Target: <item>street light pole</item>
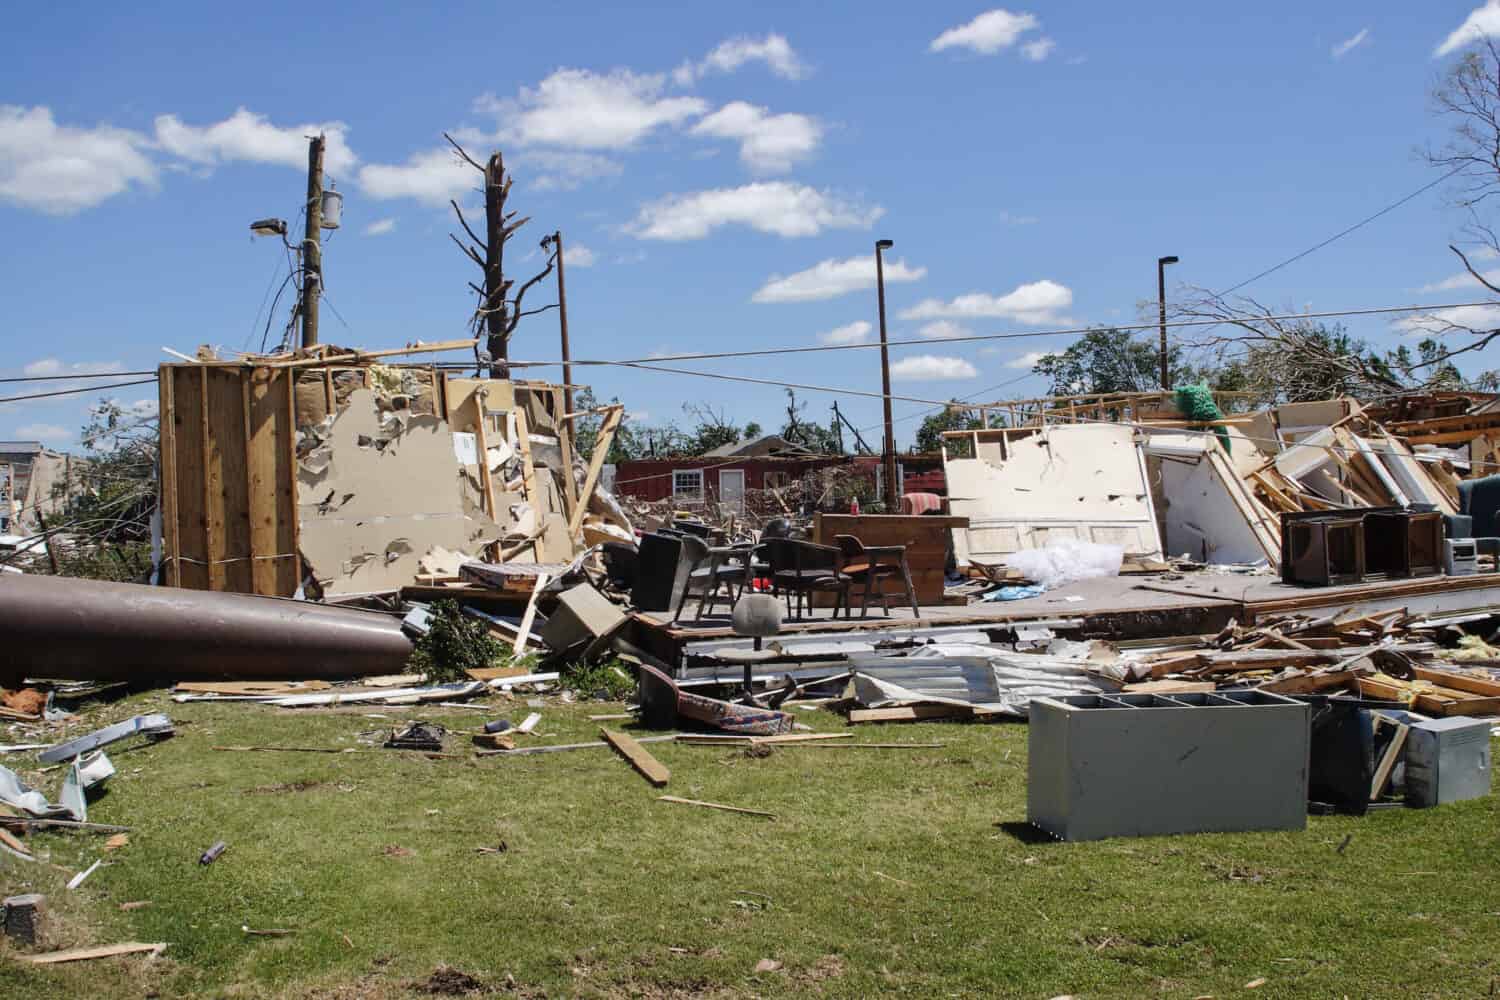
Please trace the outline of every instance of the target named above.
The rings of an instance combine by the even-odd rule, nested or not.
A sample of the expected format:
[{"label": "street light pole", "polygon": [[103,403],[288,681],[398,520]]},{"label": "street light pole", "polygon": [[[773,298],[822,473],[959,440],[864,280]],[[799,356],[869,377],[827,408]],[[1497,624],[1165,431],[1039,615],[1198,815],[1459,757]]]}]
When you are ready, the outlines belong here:
[{"label": "street light pole", "polygon": [[1171,391],[1170,381],[1166,319],[1165,286],[1165,265],[1179,263],[1178,256],[1165,256],[1158,258],[1158,287],[1160,350],[1160,382],[1163,391]]},{"label": "street light pole", "polygon": [[883,251],[893,247],[893,240],[884,239],[876,241],[875,248],[881,353],[884,429],[883,465],[885,470],[885,507],[888,514],[899,513],[899,486],[897,479],[891,398],[890,367],[889,363],[883,271]]}]

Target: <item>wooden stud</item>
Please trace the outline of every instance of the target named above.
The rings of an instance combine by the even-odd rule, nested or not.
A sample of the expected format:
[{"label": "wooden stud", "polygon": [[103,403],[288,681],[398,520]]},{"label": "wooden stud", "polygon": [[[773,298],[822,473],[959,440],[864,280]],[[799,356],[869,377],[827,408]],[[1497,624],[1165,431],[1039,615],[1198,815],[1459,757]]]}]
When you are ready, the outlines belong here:
[{"label": "wooden stud", "polygon": [[520,655],[529,635],[531,626],[536,614],[538,598],[549,580],[549,575],[545,572],[540,572],[527,604],[518,628],[513,646],[513,653]]},{"label": "wooden stud", "polygon": [[181,577],[179,515],[177,492],[177,451],[178,443],[175,424],[175,400],[174,396],[175,366],[161,365],[158,370],[159,408],[159,435],[160,471],[159,494],[162,513],[163,553],[166,564],[166,581],[169,585],[178,587],[182,585]]},{"label": "wooden stud", "polygon": [[601,734],[604,740],[629,761],[635,769],[653,785],[657,787],[665,786],[670,778],[670,771],[632,737],[624,733],[612,731],[606,728],[601,728]]},{"label": "wooden stud", "polygon": [[614,436],[622,420],[624,411],[622,405],[610,408],[597,437],[584,486],[576,505],[569,526],[570,537],[577,537],[582,525],[589,501],[597,484],[603,465]]},{"label": "wooden stud", "polygon": [[100,947],[71,949],[43,954],[16,956],[21,960],[36,964],[53,964],[84,960],[88,960],[148,952],[158,956],[167,946],[166,942],[150,943],[127,942],[120,944]]},{"label": "wooden stud", "polygon": [[1392,771],[1403,749],[1410,727],[1404,724],[1397,723],[1395,735],[1386,750],[1372,780],[1369,797],[1370,801],[1377,801],[1389,780]]},{"label": "wooden stud", "polygon": [[202,472],[202,510],[204,533],[204,554],[206,585],[205,589],[216,591],[223,589],[223,566],[215,558],[220,549],[216,543],[213,516],[213,483],[211,454],[212,444],[208,399],[209,395],[208,368],[204,366],[199,369],[200,378],[199,383],[200,398],[199,403],[200,437]]}]

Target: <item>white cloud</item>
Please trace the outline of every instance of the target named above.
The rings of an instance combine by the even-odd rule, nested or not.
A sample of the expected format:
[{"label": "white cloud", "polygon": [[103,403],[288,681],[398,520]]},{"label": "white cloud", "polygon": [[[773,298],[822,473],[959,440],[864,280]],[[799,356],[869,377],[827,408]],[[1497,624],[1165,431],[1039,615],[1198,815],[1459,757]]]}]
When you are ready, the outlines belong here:
[{"label": "white cloud", "polygon": [[1073,294],[1069,288],[1053,281],[1045,279],[1021,285],[1009,293],[998,296],[982,293],[972,293],[959,296],[947,302],[936,299],[927,299],[901,314],[903,319],[941,319],[1004,318],[1030,325],[1037,325],[1061,321],[1060,311],[1072,305]]},{"label": "white cloud", "polygon": [[999,218],[1002,224],[1017,226],[1033,225],[1039,221],[1038,217],[1031,215],[1019,215],[1011,213],[1008,211],[1001,211]]},{"label": "white cloud", "polygon": [[585,69],[558,69],[533,88],[523,87],[515,99],[501,99],[489,94],[476,101],[476,109],[498,115],[503,123],[498,138],[524,146],[549,146],[576,149],[624,149],[633,146],[658,129],[678,125],[707,111],[708,103],[698,97],[662,97],[664,78],[661,74],[636,74],[620,68],[604,76]]},{"label": "white cloud", "polygon": [[951,320],[937,320],[921,327],[918,332],[921,337],[931,339],[949,339],[970,336],[972,331]]},{"label": "white cloud", "polygon": [[97,375],[123,371],[124,367],[120,361],[90,362],[81,362],[67,365],[55,358],[44,358],[24,366],[23,375],[30,377],[37,377],[63,375]]},{"label": "white cloud", "polygon": [[378,236],[388,234],[395,230],[397,223],[396,219],[388,217],[376,220],[372,222],[363,229],[363,234],[367,236]]},{"label": "white cloud", "polygon": [[[1483,288],[1484,286],[1468,272],[1461,272],[1438,282],[1422,286],[1418,291],[1422,293],[1430,293],[1463,289]],[[1479,272],[1491,284],[1500,285],[1500,268]]]},{"label": "white cloud", "polygon": [[36,440],[46,444],[68,444],[74,440],[77,431],[58,425],[37,423],[26,425],[16,428],[15,434],[18,439],[25,440]]},{"label": "white cloud", "polygon": [[955,47],[966,48],[980,54],[989,55],[1014,45],[1024,33],[1040,27],[1040,21],[1030,13],[1015,14],[1002,8],[997,8],[981,14],[965,24],[945,30],[929,44],[929,51],[936,52]]},{"label": "white cloud", "polygon": [[572,151],[526,150],[507,162],[512,169],[519,167],[522,175],[537,172],[529,186],[538,191],[560,190],[567,191],[575,190],[588,180],[619,175],[623,169],[619,163],[605,156],[597,154]]},{"label": "white cloud", "polygon": [[860,320],[817,334],[818,342],[827,345],[846,345],[863,343],[867,341],[873,328],[871,322]]},{"label": "white cloud", "polygon": [[699,121],[691,130],[692,134],[732,139],[740,141],[740,159],[752,170],[763,173],[784,172],[790,170],[795,163],[811,155],[817,148],[823,133],[821,124],[812,117],[796,113],[770,114],[768,109],[740,101],[734,101]]},{"label": "white cloud", "polygon": [[1393,326],[1404,335],[1413,336],[1434,335],[1449,332],[1453,326],[1478,330],[1488,330],[1500,327],[1500,305],[1476,305],[1457,307],[1403,317],[1394,321]]},{"label": "white cloud", "polygon": [[55,215],[72,214],[98,204],[136,185],[155,186],[159,172],[143,151],[150,141],[139,133],[106,125],[84,128],[57,125],[48,107],[25,108],[0,104],[0,200]]},{"label": "white cloud", "polygon": [[891,365],[890,370],[892,381],[929,381],[973,379],[979,374],[976,368],[963,358],[931,355],[916,355],[900,359]]},{"label": "white cloud", "polygon": [[1434,58],[1446,56],[1480,39],[1500,35],[1500,0],[1487,0],[1485,5],[1472,11],[1461,25],[1446,37],[1448,38],[1433,51]]},{"label": "white cloud", "polygon": [[1057,45],[1054,39],[1045,36],[1023,44],[1021,50],[1023,55],[1028,61],[1037,62],[1044,61]]},{"label": "white cloud", "polygon": [[465,163],[450,149],[436,149],[412,155],[403,165],[368,164],[360,168],[358,175],[359,186],[370,197],[380,200],[408,197],[429,205],[443,205],[482,185],[482,176],[471,166]]},{"label": "white cloud", "polygon": [[1366,42],[1370,35],[1370,28],[1365,27],[1349,38],[1336,44],[1331,50],[1331,54],[1334,59],[1339,59],[1355,48]]},{"label": "white cloud", "polygon": [[697,64],[686,62],[673,72],[673,81],[680,86],[690,86],[699,78],[711,72],[730,73],[750,62],[763,62],[776,76],[790,80],[800,80],[807,75],[808,69],[783,35],[771,33],[761,40],[743,36],[725,40]]},{"label": "white cloud", "polygon": [[884,212],[883,208],[863,206],[833,193],[791,183],[778,181],[756,183],[735,188],[712,189],[680,195],[674,194],[644,205],[630,229],[641,239],[677,241],[705,238],[712,229],[733,223],[785,237],[815,236],[826,229],[870,227]]},{"label": "white cloud", "polygon": [[585,268],[594,266],[598,259],[597,254],[590,248],[582,244],[565,244],[565,268]]},{"label": "white cloud", "polygon": [[224,162],[241,161],[288,166],[305,171],[308,162],[309,138],[320,133],[325,136],[324,171],[337,174],[352,170],[358,160],[345,140],[346,126],[338,122],[277,127],[262,115],[242,107],[222,121],[205,126],[185,125],[175,114],[160,115],[155,120],[155,141],[166,153],[209,168]]},{"label": "white cloud", "polygon": [[[775,303],[823,300],[874,287],[877,281],[873,257],[862,255],[845,259],[826,259],[808,269],[787,276],[773,275],[751,298],[758,303]],[[926,267],[908,267],[904,260],[887,260],[884,266],[884,278],[887,283],[918,281],[926,275]]]},{"label": "white cloud", "polygon": [[1006,362],[1005,367],[1012,369],[1031,369],[1043,358],[1053,352],[1032,351]]}]

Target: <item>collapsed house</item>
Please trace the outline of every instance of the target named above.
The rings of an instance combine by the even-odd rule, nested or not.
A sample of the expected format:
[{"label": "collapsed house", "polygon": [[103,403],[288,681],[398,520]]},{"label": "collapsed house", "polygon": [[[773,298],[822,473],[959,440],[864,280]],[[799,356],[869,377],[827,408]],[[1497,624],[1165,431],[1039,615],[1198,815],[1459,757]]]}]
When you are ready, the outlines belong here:
[{"label": "collapsed house", "polygon": [[[1415,453],[1403,439],[1380,425],[1353,399],[1288,404],[1187,427],[1180,414],[1162,410],[1126,424],[1107,420],[1110,397],[1096,403],[1097,416],[1039,411],[1034,422],[1017,427],[947,432],[945,438],[967,440],[974,458],[945,457],[952,514],[970,517],[970,527],[955,538],[960,559],[990,565],[1020,550],[1042,548],[1059,538],[1121,547],[1126,555],[1147,559],[1178,555],[1206,564],[1265,564],[1276,568],[1282,559],[1282,515],[1352,508],[1408,508],[1455,514],[1459,503],[1458,482],[1440,456]],[[1138,407],[1143,395],[1159,403],[1165,394],[1142,394],[1127,398]]]}]

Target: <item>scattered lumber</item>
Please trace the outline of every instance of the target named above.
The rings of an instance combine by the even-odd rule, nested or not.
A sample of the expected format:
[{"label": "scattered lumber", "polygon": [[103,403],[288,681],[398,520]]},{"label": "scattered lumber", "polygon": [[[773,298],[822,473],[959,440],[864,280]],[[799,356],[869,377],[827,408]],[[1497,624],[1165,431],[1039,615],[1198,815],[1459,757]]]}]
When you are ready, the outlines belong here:
[{"label": "scattered lumber", "polygon": [[657,787],[665,786],[670,778],[670,770],[644,748],[630,735],[601,727],[601,735],[614,749],[627,759],[636,770],[653,785]]},{"label": "scattered lumber", "polygon": [[685,798],[670,795],[658,796],[658,801],[674,804],[687,805],[741,814],[774,819],[775,815],[769,812],[698,800]]},{"label": "scattered lumber", "polygon": [[113,957],[132,954],[149,953],[154,957],[166,949],[167,943],[163,942],[151,943],[128,942],[113,945],[87,948],[78,948],[41,954],[15,956],[21,960],[37,964],[53,964]]},{"label": "scattered lumber", "polygon": [[848,724],[874,722],[888,722],[980,718],[994,714],[963,705],[925,704],[882,708],[850,710]]}]

